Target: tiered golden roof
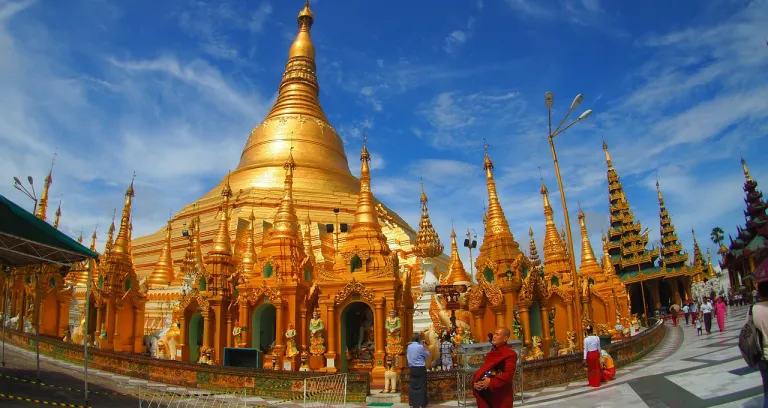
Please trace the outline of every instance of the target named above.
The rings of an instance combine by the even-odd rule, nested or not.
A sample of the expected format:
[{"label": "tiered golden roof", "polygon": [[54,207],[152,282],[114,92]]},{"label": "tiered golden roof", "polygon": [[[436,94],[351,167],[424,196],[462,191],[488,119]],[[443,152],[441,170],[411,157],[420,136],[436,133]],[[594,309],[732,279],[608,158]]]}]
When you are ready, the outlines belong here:
[{"label": "tiered golden roof", "polygon": [[579,267],[579,273],[583,278],[592,279],[594,283],[598,284],[607,280],[601,268],[597,261],[588,235],[584,213],[580,207],[579,210],[578,217],[581,233],[581,263]]},{"label": "tiered golden roof", "polygon": [[548,196],[549,192],[543,181],[540,191],[543,199],[543,203],[545,219],[545,233],[543,253],[544,257],[544,274],[547,281],[550,281],[554,275],[560,283],[566,283],[571,281],[571,266],[564,241],[558,232],[554,222],[553,213]]},{"label": "tiered golden roof", "polygon": [[533,227],[529,227],[529,235],[530,239],[529,242],[529,246],[530,250],[529,257],[531,261],[532,269],[531,273],[538,271],[541,267],[541,261],[537,249],[534,238],[534,232],[532,228]]},{"label": "tiered golden roof", "polygon": [[152,273],[148,279],[148,284],[155,287],[162,287],[169,286],[174,282],[175,278],[174,266],[172,257],[171,234],[172,231],[171,220],[167,222],[165,243]]},{"label": "tiered golden roof", "polygon": [[660,222],[662,250],[662,260],[661,264],[663,267],[667,276],[672,276],[678,274],[688,274],[689,272],[686,266],[688,259],[688,254],[683,250],[683,246],[679,241],[673,224],[665,205],[663,196],[660,187],[658,179],[656,182],[657,193],[660,207]]},{"label": "tiered golden roof", "polygon": [[418,231],[416,239],[415,252],[419,257],[428,258],[437,257],[443,253],[444,247],[439,238],[430,220],[427,206],[428,200],[424,190],[423,181],[422,184],[422,190],[420,200],[422,211],[421,218],[419,224],[420,229]]},{"label": "tiered golden roof", "polygon": [[472,278],[467,274],[462,261],[459,255],[455,230],[452,228],[451,239],[451,258],[450,258],[448,274],[444,279],[447,284],[457,284],[472,285]]}]

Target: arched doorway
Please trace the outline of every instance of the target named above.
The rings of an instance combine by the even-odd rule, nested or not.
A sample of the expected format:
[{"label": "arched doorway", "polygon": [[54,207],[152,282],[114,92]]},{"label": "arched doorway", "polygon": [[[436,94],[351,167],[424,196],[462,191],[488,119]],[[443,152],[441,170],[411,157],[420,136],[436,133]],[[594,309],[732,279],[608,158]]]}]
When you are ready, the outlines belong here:
[{"label": "arched doorway", "polygon": [[252,331],[252,347],[259,349],[262,353],[266,354],[276,339],[276,309],[274,305],[266,303],[256,308],[253,313],[251,325]]},{"label": "arched doorway", "polygon": [[341,363],[340,372],[348,372],[349,367],[348,354],[352,355],[354,360],[359,355],[363,348],[368,348],[372,353],[374,339],[373,335],[374,319],[373,311],[366,303],[360,302],[352,302],[344,308],[341,314]]},{"label": "arched doorway", "polygon": [[199,350],[203,343],[204,325],[204,320],[201,313],[199,312],[193,314],[189,322],[188,337],[190,353],[189,354],[190,362],[197,362],[199,358]]}]

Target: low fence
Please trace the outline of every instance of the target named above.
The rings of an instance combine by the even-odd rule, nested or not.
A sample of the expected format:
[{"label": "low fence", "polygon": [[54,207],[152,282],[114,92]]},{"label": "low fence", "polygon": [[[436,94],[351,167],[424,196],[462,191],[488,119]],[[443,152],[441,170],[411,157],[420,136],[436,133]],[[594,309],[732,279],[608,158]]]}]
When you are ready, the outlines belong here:
[{"label": "low fence", "polygon": [[[532,390],[569,382],[586,379],[586,369],[583,365],[583,357],[582,353],[578,353],[539,360],[523,362],[523,382],[522,391]],[[662,322],[657,322],[653,327],[636,336],[620,342],[611,344],[605,348],[613,357],[616,368],[630,364],[640,359],[652,351],[661,341],[664,337],[665,327]],[[430,402],[437,402],[458,399],[458,370],[449,371],[432,371],[427,373],[427,382],[428,398]],[[400,377],[401,402],[408,402],[408,395],[410,380],[408,370],[403,370]],[[515,392],[519,391],[518,384],[515,384]]]},{"label": "low fence", "polygon": [[[137,378],[184,387],[212,390],[222,392],[245,392],[250,395],[266,396],[286,400],[304,400],[305,379],[316,377],[318,373],[309,372],[275,371],[250,368],[230,367],[197,364],[170,360],[160,360],[136,354],[123,353],[89,348],[89,367],[95,368]],[[40,353],[61,360],[83,364],[83,346],[63,342],[59,339],[40,337]],[[366,373],[348,373],[346,377],[346,402],[364,402],[370,391],[370,375]],[[6,340],[10,343],[31,350],[35,349],[35,337],[10,329],[6,329]]]}]

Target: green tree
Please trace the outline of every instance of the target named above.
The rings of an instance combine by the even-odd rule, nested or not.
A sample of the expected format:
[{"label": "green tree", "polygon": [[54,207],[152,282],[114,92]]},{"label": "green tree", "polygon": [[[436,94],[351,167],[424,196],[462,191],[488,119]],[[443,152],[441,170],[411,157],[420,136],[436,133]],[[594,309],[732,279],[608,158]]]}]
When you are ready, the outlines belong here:
[{"label": "green tree", "polygon": [[718,248],[724,240],[724,233],[723,229],[717,226],[712,229],[710,236],[711,241],[717,245],[718,245]]}]

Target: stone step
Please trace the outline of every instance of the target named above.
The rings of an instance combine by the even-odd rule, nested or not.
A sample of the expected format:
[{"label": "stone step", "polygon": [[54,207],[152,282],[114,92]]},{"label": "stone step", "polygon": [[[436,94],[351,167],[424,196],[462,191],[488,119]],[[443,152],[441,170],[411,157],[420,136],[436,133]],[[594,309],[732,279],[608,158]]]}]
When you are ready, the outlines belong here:
[{"label": "stone step", "polygon": [[400,403],[400,392],[390,393],[384,393],[383,390],[371,390],[371,394],[366,399],[366,403],[391,403],[393,404]]}]

